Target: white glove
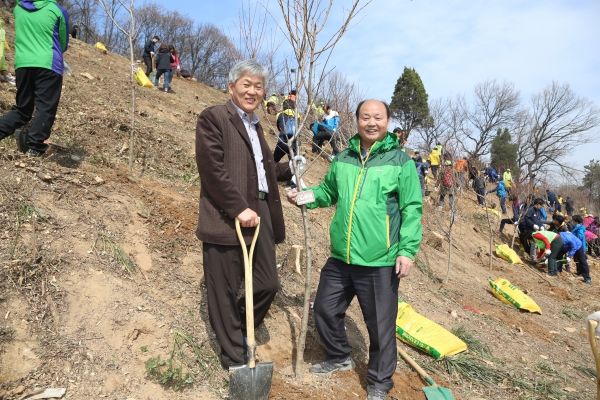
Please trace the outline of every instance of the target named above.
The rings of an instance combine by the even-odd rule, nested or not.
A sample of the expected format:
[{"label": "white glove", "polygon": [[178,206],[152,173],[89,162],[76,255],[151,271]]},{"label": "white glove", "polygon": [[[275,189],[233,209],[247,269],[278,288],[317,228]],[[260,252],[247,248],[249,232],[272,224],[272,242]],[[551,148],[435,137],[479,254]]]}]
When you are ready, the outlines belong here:
[{"label": "white glove", "polygon": [[546,255],[550,255],[551,254],[551,250],[550,249],[546,249],[545,252]]},{"label": "white glove", "polygon": [[303,156],[297,155],[296,154],[293,161],[291,160],[290,159],[289,164],[292,174],[295,174],[295,170],[294,166],[299,160],[300,164],[300,169],[299,174],[302,175],[305,170],[306,164],[306,160]]},{"label": "white glove", "polygon": [[[302,189],[306,189],[307,187],[304,183],[302,178],[300,178],[300,186]],[[294,185],[298,186],[296,182],[296,176],[294,175],[291,180],[292,181]]]},{"label": "white glove", "polygon": [[546,224],[546,225],[543,226],[543,230],[547,230],[551,227],[550,226]]},{"label": "white glove", "polygon": [[533,225],[534,230],[538,231],[540,228],[538,225]]},{"label": "white glove", "polygon": [[154,52],[150,52],[151,56],[154,56],[156,54]]},{"label": "white glove", "polygon": [[566,263],[569,264],[571,263],[571,257],[567,257],[566,259]]}]

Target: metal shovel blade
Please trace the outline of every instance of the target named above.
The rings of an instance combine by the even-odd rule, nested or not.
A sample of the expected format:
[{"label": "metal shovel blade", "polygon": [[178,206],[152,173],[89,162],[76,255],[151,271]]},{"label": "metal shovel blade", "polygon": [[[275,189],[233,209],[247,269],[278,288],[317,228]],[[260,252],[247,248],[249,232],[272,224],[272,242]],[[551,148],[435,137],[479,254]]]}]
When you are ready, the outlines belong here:
[{"label": "metal shovel blade", "polygon": [[18,149],[20,152],[25,153],[29,150],[28,143],[28,131],[27,131],[23,128],[15,131],[16,140]]},{"label": "metal shovel blade", "polygon": [[257,363],[254,368],[250,368],[248,365],[244,365],[230,368],[229,393],[230,400],[267,400],[271,388],[274,366],[273,362]]},{"label": "metal shovel blade", "polygon": [[455,398],[450,390],[446,388],[438,386],[437,387],[431,386],[422,388],[426,396],[427,400],[455,400]]}]

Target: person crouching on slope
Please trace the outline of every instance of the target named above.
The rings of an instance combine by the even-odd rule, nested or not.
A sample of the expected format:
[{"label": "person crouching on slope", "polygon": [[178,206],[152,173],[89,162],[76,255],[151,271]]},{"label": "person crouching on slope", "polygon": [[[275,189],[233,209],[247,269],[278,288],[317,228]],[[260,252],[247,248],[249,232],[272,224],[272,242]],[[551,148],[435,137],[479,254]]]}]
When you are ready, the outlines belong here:
[{"label": "person crouching on slope", "polygon": [[[570,273],[570,263],[572,258],[575,256],[577,268],[577,275],[582,276],[584,282],[590,284],[591,280],[589,273],[589,268],[586,255],[583,249],[582,243],[576,236],[569,232],[559,232],[564,242],[563,249],[563,254],[561,257],[566,257],[566,271]],[[562,268],[563,262],[558,262],[558,271],[562,273]]]},{"label": "person crouching on slope", "polygon": [[538,261],[542,259],[545,254],[547,256],[548,266],[548,271],[547,276],[554,277],[558,277],[557,268],[557,257],[563,253],[564,239],[558,234],[550,231],[540,230],[532,234],[529,240],[534,241],[537,245],[538,250],[537,259]]}]

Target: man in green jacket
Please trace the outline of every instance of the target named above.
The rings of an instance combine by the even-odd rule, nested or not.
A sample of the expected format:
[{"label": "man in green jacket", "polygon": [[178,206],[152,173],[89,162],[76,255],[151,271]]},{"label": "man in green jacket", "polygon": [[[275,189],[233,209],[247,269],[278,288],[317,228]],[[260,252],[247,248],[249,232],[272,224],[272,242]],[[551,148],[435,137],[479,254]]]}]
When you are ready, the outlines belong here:
[{"label": "man in green jacket", "polygon": [[16,39],[15,43],[16,97],[16,104],[0,121],[0,140],[13,134],[16,129],[25,125],[30,121],[35,107],[36,114],[27,138],[27,155],[37,157],[44,154],[48,146],[44,141],[50,137],[62,90],[63,53],[68,48],[68,16],[66,11],[53,0],[21,0],[14,9]]},{"label": "man in green jacket", "polygon": [[[307,208],[338,206],[330,227],[331,255],[322,270],[314,307],[316,326],[327,352],[326,360],[309,368],[314,375],[328,376],[339,370],[349,370],[355,368],[344,327],[345,313],[353,298],[357,296],[369,332],[370,342],[367,379],[369,400],[386,399],[387,393],[393,386],[392,376],[396,368],[395,322],[398,308],[397,304],[399,280],[409,275],[421,241],[422,194],[420,184],[413,159],[398,148],[398,137],[389,131],[390,113],[388,105],[378,100],[369,100],[359,104],[356,111],[358,134],[350,139],[348,148],[335,157],[323,183],[312,188],[316,199]],[[298,191],[288,191],[288,200],[295,204]]]}]

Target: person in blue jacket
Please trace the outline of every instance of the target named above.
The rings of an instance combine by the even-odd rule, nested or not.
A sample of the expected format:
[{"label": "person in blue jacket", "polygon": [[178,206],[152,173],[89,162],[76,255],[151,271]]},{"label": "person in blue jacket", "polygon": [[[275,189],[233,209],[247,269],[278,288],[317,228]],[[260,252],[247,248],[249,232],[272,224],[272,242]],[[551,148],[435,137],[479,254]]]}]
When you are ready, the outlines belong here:
[{"label": "person in blue jacket", "polygon": [[496,192],[499,199],[502,210],[503,215],[506,215],[507,213],[505,202],[507,193],[503,178],[504,177],[500,177],[500,178],[496,187],[496,188],[486,192],[486,195],[490,193]]},{"label": "person in blue jacket", "polygon": [[571,230],[572,234],[573,234],[582,241],[582,244],[583,250],[585,253],[587,249],[585,237],[585,231],[586,229],[583,224],[583,217],[580,215],[573,215],[572,220],[575,225],[575,227]]},{"label": "person in blue jacket", "polygon": [[[561,256],[566,258],[566,271],[570,273],[570,269],[569,265],[572,258],[575,256],[577,268],[577,274],[583,277],[585,283],[591,283],[591,278],[589,274],[589,268],[585,251],[584,252],[582,241],[572,233],[568,232],[561,232],[559,233],[564,242],[563,249],[565,255]],[[562,272],[562,266],[564,262],[558,262],[558,271]]]},{"label": "person in blue jacket", "polygon": [[495,170],[491,165],[488,165],[486,169],[485,168],[485,173],[488,177],[490,182],[493,183],[494,183],[498,180],[499,176]]}]

